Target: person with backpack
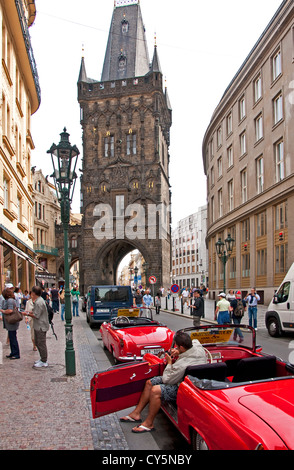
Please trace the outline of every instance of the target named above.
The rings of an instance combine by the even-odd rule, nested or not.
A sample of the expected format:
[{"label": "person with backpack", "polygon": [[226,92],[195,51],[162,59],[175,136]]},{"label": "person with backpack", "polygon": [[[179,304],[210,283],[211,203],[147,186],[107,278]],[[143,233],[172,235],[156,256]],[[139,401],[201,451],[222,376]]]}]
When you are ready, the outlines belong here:
[{"label": "person with backpack", "polygon": [[[236,291],[235,295],[235,299],[232,299],[230,303],[232,308],[231,313],[232,319],[234,324],[236,325],[240,325],[246,309],[246,304],[245,300],[242,300],[240,291]],[[242,343],[244,341],[244,337],[242,332],[240,328],[235,328],[233,338],[236,342],[239,335],[239,343]]]}]

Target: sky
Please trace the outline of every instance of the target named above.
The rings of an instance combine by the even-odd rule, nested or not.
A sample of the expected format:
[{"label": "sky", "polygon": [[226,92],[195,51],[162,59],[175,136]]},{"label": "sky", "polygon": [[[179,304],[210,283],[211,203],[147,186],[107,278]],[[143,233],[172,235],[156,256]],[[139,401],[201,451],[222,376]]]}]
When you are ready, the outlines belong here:
[{"label": "sky", "polygon": [[[202,160],[202,142],[213,113],[228,85],[281,4],[281,0],[214,0],[204,2],[197,0],[140,0],[150,56],[152,60],[155,36],[161,66],[173,111],[173,122],[171,130],[170,161],[170,180],[172,195],[172,229],[182,219],[195,212],[206,203],[206,178],[204,174]],[[31,162],[47,176],[53,173],[51,158],[47,152],[53,142],[58,145],[64,126],[70,134],[70,143],[79,147],[81,160],[83,153],[79,105],[77,101],[77,84],[82,56],[84,55],[88,78],[100,81],[114,4],[112,0],[36,0],[37,14],[35,22],[29,30],[38,71],[42,95],[40,109],[32,116],[31,127],[35,147]],[[77,181],[72,208],[73,212],[79,213],[80,186]],[[80,161],[77,168],[83,168]]]}]

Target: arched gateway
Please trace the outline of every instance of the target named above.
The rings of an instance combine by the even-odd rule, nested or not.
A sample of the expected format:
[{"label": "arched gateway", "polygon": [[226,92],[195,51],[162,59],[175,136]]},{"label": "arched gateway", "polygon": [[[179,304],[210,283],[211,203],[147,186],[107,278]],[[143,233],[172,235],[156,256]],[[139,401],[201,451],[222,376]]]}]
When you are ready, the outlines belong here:
[{"label": "arched gateway", "polygon": [[80,254],[80,287],[85,291],[90,284],[116,284],[117,269],[120,262],[127,253],[135,249],[139,249],[148,265],[148,275],[156,275],[159,285],[168,286],[170,282],[171,258],[169,160],[169,152],[171,117],[171,109],[166,89],[163,89],[163,79],[156,46],[154,50],[153,61],[149,62],[148,52],[140,6],[138,1],[116,1],[114,7],[101,81],[96,81],[87,77],[84,57],[82,61],[78,83],[78,100],[81,112],[81,123],[83,130],[83,159],[81,183],[82,218],[82,229],[79,240]]}]

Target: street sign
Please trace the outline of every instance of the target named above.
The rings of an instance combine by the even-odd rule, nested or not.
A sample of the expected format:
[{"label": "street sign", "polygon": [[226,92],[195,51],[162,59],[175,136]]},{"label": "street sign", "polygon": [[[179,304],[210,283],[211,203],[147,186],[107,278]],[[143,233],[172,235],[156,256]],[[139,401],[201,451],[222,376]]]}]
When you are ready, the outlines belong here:
[{"label": "street sign", "polygon": [[174,293],[178,293],[180,289],[179,285],[175,284],[171,286],[171,292]]},{"label": "street sign", "polygon": [[152,284],[156,284],[157,280],[155,276],[150,276],[149,279],[149,283]]}]

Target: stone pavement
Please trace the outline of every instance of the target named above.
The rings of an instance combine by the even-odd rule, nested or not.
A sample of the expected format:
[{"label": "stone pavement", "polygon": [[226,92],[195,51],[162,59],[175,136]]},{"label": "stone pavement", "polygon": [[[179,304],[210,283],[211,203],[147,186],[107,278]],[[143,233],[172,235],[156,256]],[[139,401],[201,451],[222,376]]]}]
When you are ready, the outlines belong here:
[{"label": "stone pavement", "polygon": [[[128,446],[121,428],[117,415],[113,414],[96,420],[92,420],[89,389],[91,379],[95,372],[109,367],[109,363],[101,347],[97,348],[97,340],[85,320],[85,314],[73,319],[74,345],[76,360],[76,376],[70,377],[66,376],[65,363],[65,327],[58,314],[54,316],[54,327],[58,340],[54,337],[50,329],[47,335],[48,359],[49,367],[38,369],[32,367],[35,360],[39,359],[39,354],[33,350],[29,332],[26,327],[25,320],[21,322],[17,335],[20,348],[21,358],[17,360],[6,359],[6,354],[10,354],[10,348],[6,343],[7,333],[0,321],[0,337],[3,353],[0,357],[0,420],[1,425],[0,440],[0,450],[127,450]],[[96,346],[97,353],[92,345]]]}]

